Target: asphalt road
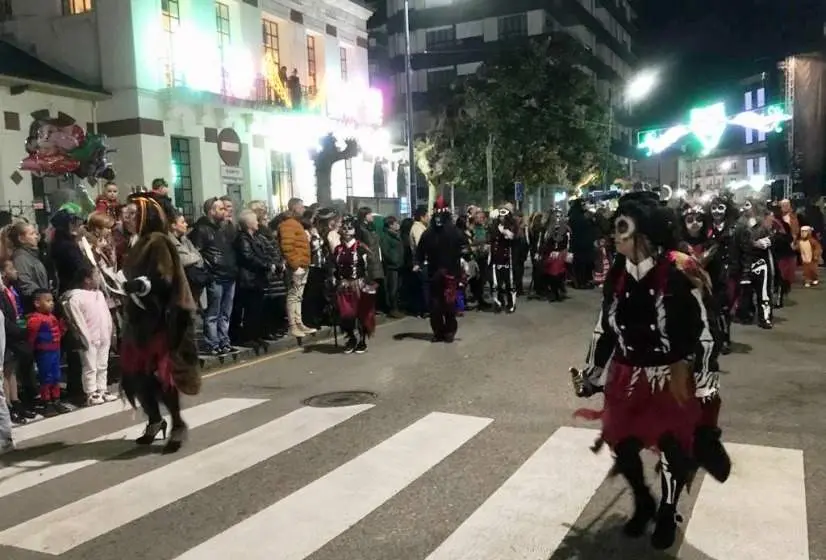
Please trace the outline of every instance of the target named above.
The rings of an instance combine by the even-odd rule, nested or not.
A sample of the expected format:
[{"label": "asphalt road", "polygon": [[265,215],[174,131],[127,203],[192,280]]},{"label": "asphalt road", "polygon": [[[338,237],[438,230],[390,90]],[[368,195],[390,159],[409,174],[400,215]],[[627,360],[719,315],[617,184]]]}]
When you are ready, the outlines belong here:
[{"label": "asphalt road", "polygon": [[[670,558],[728,560],[826,560],[826,413],[826,334],[823,330],[826,302],[822,289],[797,290],[770,332],[740,326],[735,332],[736,353],[723,359],[724,428],[735,462],[735,473],[724,487],[701,477],[681,504],[683,537],[668,553],[653,553],[645,540],[627,541],[618,532],[631,504],[621,479],[604,479],[611,462],[607,452],[594,456],[588,449],[595,426],[572,418],[572,411],[584,403],[573,397],[566,368],[582,360],[598,302],[594,292],[574,292],[566,303],[522,302],[515,315],[470,314],[462,319],[458,339],[453,345],[430,344],[427,322],[409,318],[381,326],[366,355],[343,356],[327,341],[210,375],[201,395],[187,402],[186,418],[193,426],[189,443],[177,456],[160,455],[160,442],[150,450],[136,450],[130,440],[141,433],[142,418],[117,403],[86,409],[17,430],[20,448],[0,471],[0,560],[54,558],[94,560],[168,559],[457,560],[654,560]],[[329,408],[303,407],[305,398],[335,391],[369,391],[378,396],[362,405]]]}]

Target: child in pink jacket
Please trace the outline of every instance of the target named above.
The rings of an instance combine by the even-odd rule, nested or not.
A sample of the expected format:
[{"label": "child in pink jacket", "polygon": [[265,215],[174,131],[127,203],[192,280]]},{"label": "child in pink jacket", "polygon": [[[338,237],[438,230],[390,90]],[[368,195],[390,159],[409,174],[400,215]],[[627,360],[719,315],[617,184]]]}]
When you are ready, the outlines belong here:
[{"label": "child in pink jacket", "polygon": [[87,407],[117,400],[117,397],[108,392],[107,378],[110,346],[113,333],[113,326],[111,314],[103,292],[97,288],[96,272],[92,267],[82,271],[84,279],[82,288],[67,291],[64,297],[66,302],[65,308],[69,319],[70,326],[74,331],[81,345],[82,383],[87,399]]}]

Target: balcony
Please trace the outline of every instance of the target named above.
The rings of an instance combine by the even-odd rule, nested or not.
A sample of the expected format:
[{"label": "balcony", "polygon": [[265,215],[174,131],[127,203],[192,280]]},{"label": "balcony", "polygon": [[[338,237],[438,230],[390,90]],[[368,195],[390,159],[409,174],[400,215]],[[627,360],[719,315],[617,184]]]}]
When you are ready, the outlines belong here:
[{"label": "balcony", "polygon": [[167,85],[161,88],[172,100],[200,101],[209,105],[242,107],[257,110],[268,110],[318,112],[322,110],[317,89],[313,86],[285,83],[280,79],[275,79],[271,73],[256,75],[249,80],[238,81],[229,70],[223,70],[217,80],[201,80],[191,84],[182,73],[177,72],[167,63],[163,63],[162,83]]}]

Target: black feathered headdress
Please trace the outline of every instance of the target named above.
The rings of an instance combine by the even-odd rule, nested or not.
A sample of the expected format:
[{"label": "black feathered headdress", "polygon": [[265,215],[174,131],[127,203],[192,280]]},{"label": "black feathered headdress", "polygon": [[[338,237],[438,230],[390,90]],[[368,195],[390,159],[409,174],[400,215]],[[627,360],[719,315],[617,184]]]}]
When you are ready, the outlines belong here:
[{"label": "black feathered headdress", "polygon": [[[676,248],[675,215],[672,210],[662,205],[658,194],[650,191],[638,191],[625,194],[619,200],[614,219],[614,227],[633,228],[628,232],[645,236],[655,246],[667,250]],[[620,225],[621,217],[629,218],[631,222],[624,221]]]}]

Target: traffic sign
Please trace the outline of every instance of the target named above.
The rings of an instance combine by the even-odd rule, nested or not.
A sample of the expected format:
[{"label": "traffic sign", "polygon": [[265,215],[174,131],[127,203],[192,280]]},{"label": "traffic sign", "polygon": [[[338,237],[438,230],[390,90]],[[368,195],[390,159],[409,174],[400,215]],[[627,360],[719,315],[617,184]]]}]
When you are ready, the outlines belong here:
[{"label": "traffic sign", "polygon": [[524,184],[520,182],[514,182],[514,200],[517,202],[522,202],[524,199]]}]

